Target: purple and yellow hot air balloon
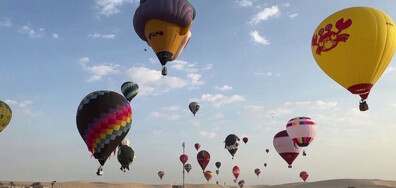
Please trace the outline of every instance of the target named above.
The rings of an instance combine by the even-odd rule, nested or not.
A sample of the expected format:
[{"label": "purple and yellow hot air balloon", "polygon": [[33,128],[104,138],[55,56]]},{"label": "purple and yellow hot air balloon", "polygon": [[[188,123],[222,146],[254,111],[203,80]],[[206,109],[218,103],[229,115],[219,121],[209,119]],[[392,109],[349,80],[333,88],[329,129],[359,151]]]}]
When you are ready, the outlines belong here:
[{"label": "purple and yellow hot air balloon", "polygon": [[165,66],[167,62],[175,60],[181,53],[186,46],[191,36],[190,28],[192,24],[192,21],[195,17],[195,11],[192,5],[187,0],[141,0],[140,5],[137,9],[134,15],[133,20],[134,29],[140,38],[148,43],[156,54],[163,67],[162,75],[167,75],[167,71]]},{"label": "purple and yellow hot air balloon", "polygon": [[[86,144],[88,149],[98,162],[103,166],[109,156],[118,146],[130,130],[132,119],[132,110],[128,100],[118,93],[111,91],[99,90],[91,93],[84,97],[79,106],[77,112],[76,120],[78,131]],[[98,175],[102,175],[99,172],[103,168],[99,167],[98,171]]]}]

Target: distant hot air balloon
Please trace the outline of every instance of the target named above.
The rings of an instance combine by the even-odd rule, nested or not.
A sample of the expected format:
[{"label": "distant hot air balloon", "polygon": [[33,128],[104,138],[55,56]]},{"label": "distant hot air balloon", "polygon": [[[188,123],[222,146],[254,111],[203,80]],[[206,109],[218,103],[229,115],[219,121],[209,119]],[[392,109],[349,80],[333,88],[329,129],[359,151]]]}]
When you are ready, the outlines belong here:
[{"label": "distant hot air balloon", "polygon": [[139,87],[136,83],[129,81],[124,83],[123,83],[121,87],[121,90],[123,94],[128,101],[130,101],[137,95],[139,91]]},{"label": "distant hot air balloon", "polygon": [[276,150],[283,159],[289,164],[289,168],[293,167],[292,166],[293,161],[294,161],[301,151],[302,149],[295,144],[290,138],[288,135],[286,130],[283,130],[275,135],[273,140],[273,144]]},{"label": "distant hot air balloon", "polygon": [[[103,166],[109,156],[117,147],[126,136],[131,126],[132,120],[132,110],[130,105],[126,98],[115,92],[102,90],[93,92],[84,97],[77,110],[76,122],[78,130],[81,136],[86,144],[88,149],[98,162]],[[97,172],[101,172],[102,168],[100,167]]]},{"label": "distant hot air balloon", "polygon": [[201,150],[197,155],[197,160],[203,171],[204,172],[210,160],[210,154],[205,150]]},{"label": "distant hot air balloon", "polygon": [[238,149],[239,145],[239,143],[240,139],[234,134],[231,134],[227,136],[224,142],[225,142],[225,149],[227,149],[232,156],[232,160],[234,157],[234,156]]},{"label": "distant hot air balloon", "polygon": [[245,144],[248,142],[248,138],[246,137],[245,137],[242,139]]},{"label": "distant hot air balloon", "polygon": [[130,146],[130,142],[128,139],[124,138],[124,139],[118,147],[118,151],[117,158],[121,166],[120,170],[125,172],[127,168],[128,171],[129,169],[129,165],[133,162],[135,155],[134,156],[134,151]]},{"label": "distant hot air balloon", "polygon": [[219,169],[217,169],[216,172],[217,176],[219,173]]},{"label": "distant hot air balloon", "polygon": [[136,10],[133,20],[134,29],[140,38],[148,43],[156,54],[163,67],[162,75],[163,73],[164,77],[167,73],[165,65],[169,61],[175,60],[187,45],[191,35],[190,28],[195,15],[195,10],[189,2],[185,0],[146,0],[140,2],[140,6]]},{"label": "distant hot air balloon", "polygon": [[221,161],[220,163],[219,161],[215,163],[215,165],[217,168],[218,170],[221,166]]},{"label": "distant hot air balloon", "polygon": [[361,95],[360,107],[361,112],[369,109],[366,100],[373,86],[377,81],[385,70],[391,60],[396,48],[396,29],[392,18],[380,10],[368,7],[351,7],[337,12],[329,16],[319,24],[313,35],[312,42],[312,53],[319,67],[330,77],[335,81],[353,94]]},{"label": "distant hot air balloon", "polygon": [[309,175],[306,171],[302,171],[301,173],[300,171],[300,178],[303,179],[304,183],[306,181]]},{"label": "distant hot air balloon", "polygon": [[212,177],[212,172],[210,171],[205,171],[204,174],[204,176],[208,182],[209,182],[209,181]]},{"label": "distant hot air balloon", "polygon": [[196,102],[192,102],[189,104],[189,108],[190,110],[193,114],[195,117],[195,115],[199,109],[200,107],[200,105]]},{"label": "distant hot air balloon", "polygon": [[163,172],[165,171],[159,171],[158,174],[159,178],[162,180],[165,173]]},{"label": "distant hot air balloon", "polygon": [[240,168],[238,166],[234,166],[232,170],[233,176],[234,174],[235,179],[238,179],[238,177],[240,173]]},{"label": "distant hot air balloon", "polygon": [[7,126],[11,120],[12,116],[12,111],[10,107],[4,102],[0,100],[0,132],[2,132]]},{"label": "distant hot air balloon", "polygon": [[180,159],[179,157],[180,161],[184,164],[183,165],[188,161],[188,155],[184,154],[180,155]]},{"label": "distant hot air balloon", "polygon": [[257,167],[254,171],[254,172],[257,176],[258,177],[261,172],[262,171],[258,168]]},{"label": "distant hot air balloon", "polygon": [[269,153],[269,149],[264,150],[267,152],[265,153]]},{"label": "distant hot air balloon", "polygon": [[195,143],[194,147],[195,147],[197,151],[198,151],[201,145],[199,143]]},{"label": "distant hot air balloon", "polygon": [[264,167],[267,167],[267,163],[264,163]]},{"label": "distant hot air balloon", "polygon": [[192,168],[192,165],[188,163],[189,164],[185,164],[184,167],[184,168],[187,172],[188,174]]},{"label": "distant hot air balloon", "polygon": [[245,181],[244,180],[240,180],[238,183],[238,185],[240,188],[244,187]]},{"label": "distant hot air balloon", "polygon": [[287,125],[286,126],[286,130],[289,136],[293,141],[296,144],[300,147],[307,147],[313,140],[316,134],[317,128],[316,122],[310,118],[308,117],[297,117],[288,121]]}]

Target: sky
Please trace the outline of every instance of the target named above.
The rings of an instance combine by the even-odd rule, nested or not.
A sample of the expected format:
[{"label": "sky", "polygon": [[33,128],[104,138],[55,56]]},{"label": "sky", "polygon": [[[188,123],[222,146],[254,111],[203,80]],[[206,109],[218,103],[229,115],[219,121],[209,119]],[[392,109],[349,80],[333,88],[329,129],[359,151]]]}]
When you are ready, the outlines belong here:
[{"label": "sky", "polygon": [[[379,9],[396,19],[396,1],[392,0],[298,0],[190,0],[197,13],[191,28],[192,36],[188,45],[178,59],[167,64],[168,76],[161,76],[161,66],[156,56],[149,46],[136,35],[132,23],[133,15],[140,2],[136,0],[121,0],[55,1],[5,0],[0,2],[0,76],[1,84],[0,99],[9,104],[13,112],[12,120],[6,129],[0,133],[0,180],[15,181],[94,181],[135,182],[153,184],[165,184],[182,182],[182,165],[178,158],[182,153],[182,143],[186,142],[186,153],[193,168],[186,178],[186,183],[206,183],[196,159],[197,152],[193,146],[197,142],[212,155],[207,169],[214,173],[216,160],[222,163],[219,175],[214,174],[211,183],[217,181],[233,185],[232,167],[237,164],[241,170],[240,179],[244,179],[247,185],[300,182],[299,172],[304,170],[309,173],[309,182],[331,179],[360,178],[396,180],[395,164],[396,104],[393,95],[396,91],[396,75],[394,58],[372,90],[368,102],[370,109],[364,113],[358,110],[359,97],[350,93],[327,76],[316,63],[311,53],[311,36],[321,21],[336,11],[353,6],[367,6]],[[95,174],[99,164],[91,155],[77,129],[75,120],[78,104],[88,93],[99,90],[110,90],[121,93],[120,86],[126,81],[136,82],[140,87],[139,93],[131,102],[133,113],[132,127],[127,136],[136,155],[130,171],[121,172],[116,156],[111,156],[104,166],[104,175],[99,177]],[[307,156],[300,155],[289,170],[286,163],[275,151],[272,141],[275,134],[285,129],[287,121],[297,116],[309,116],[317,122],[318,129],[315,139],[306,150]],[[229,133],[249,137],[249,142],[241,145],[233,160],[222,142]],[[194,118],[187,105],[193,101],[199,102],[201,107]],[[159,170],[166,171],[162,181],[156,176]],[[254,173],[254,168],[260,168],[262,172],[258,178]]]}]

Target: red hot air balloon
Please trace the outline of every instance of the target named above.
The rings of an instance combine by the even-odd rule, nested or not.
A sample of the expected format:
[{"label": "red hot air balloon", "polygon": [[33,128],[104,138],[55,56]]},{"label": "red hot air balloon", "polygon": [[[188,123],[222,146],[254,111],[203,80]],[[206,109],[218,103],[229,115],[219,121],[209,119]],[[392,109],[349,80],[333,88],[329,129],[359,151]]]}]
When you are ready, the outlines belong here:
[{"label": "red hot air balloon", "polygon": [[199,143],[195,143],[194,147],[195,147],[197,151],[198,151],[201,145]]},{"label": "red hot air balloon", "polygon": [[279,154],[289,165],[288,167],[291,168],[292,166],[293,161],[295,160],[301,151],[302,149],[295,144],[290,138],[286,130],[283,130],[275,135],[273,140],[273,144],[276,150]]},{"label": "red hot air balloon", "polygon": [[238,179],[238,177],[240,173],[240,168],[238,166],[234,166],[232,172],[235,178]]},{"label": "red hot air balloon", "polygon": [[246,137],[245,138],[244,136],[243,141],[245,144],[248,142],[248,138]]},{"label": "red hot air balloon", "polygon": [[267,152],[265,153],[269,153],[269,149],[264,150]]},{"label": "red hot air balloon", "polygon": [[188,161],[188,155],[184,154],[183,153],[180,157],[180,161],[184,164],[183,165]]},{"label": "red hot air balloon", "polygon": [[302,171],[301,173],[300,171],[300,178],[303,179],[304,183],[305,182],[309,175],[306,171]]},{"label": "red hot air balloon", "polygon": [[201,150],[197,155],[197,160],[203,171],[204,172],[210,160],[210,154],[205,150]]},{"label": "red hot air balloon", "polygon": [[257,167],[254,171],[257,176],[258,177],[261,172],[262,171],[258,168]]}]

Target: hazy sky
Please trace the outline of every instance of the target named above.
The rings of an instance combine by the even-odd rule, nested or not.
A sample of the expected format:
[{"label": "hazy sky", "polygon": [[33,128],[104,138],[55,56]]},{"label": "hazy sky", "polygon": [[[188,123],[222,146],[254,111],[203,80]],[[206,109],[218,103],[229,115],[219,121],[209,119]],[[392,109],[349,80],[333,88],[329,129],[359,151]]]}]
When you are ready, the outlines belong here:
[{"label": "hazy sky", "polygon": [[[161,66],[151,48],[136,35],[132,23],[133,14],[138,6],[138,0],[95,0],[86,1],[74,0],[60,1],[2,0],[0,4],[0,100],[7,102],[14,112],[10,125],[0,134],[0,180],[53,181],[116,181],[160,184],[181,182],[182,165],[179,160],[183,140],[193,168],[186,178],[186,183],[206,183],[196,159],[194,143],[199,142],[212,156],[207,169],[214,173],[216,160],[221,162],[220,175],[214,174],[211,182],[219,181],[232,185],[232,167],[237,164],[241,169],[240,179],[244,179],[247,185],[258,184],[276,184],[300,181],[299,172],[303,170],[310,172],[308,181],[341,178],[369,178],[396,180],[395,146],[396,122],[395,109],[396,76],[394,60],[374,87],[368,100],[370,110],[365,112],[358,111],[359,97],[351,94],[328,77],[317,65],[311,53],[311,37],[318,24],[329,15],[344,8],[355,6],[368,6],[380,9],[396,20],[396,0],[297,0],[189,0],[198,12],[191,28],[192,36],[188,46],[175,62],[168,62],[168,77],[161,77]],[[133,81],[139,84],[140,92],[131,103],[133,114],[132,128],[127,136],[136,154],[136,158],[128,172],[123,173],[114,155],[106,162],[103,177],[96,176],[96,170],[99,164],[91,155],[78,132],[75,120],[78,105],[84,96],[95,90],[112,90],[120,93],[120,85],[126,81]],[[308,116],[317,121],[318,130],[315,140],[307,149],[307,156],[298,156],[291,170],[274,149],[272,142],[274,134],[285,129],[288,120],[297,116]],[[241,145],[233,160],[223,144],[225,137],[231,133],[249,137],[249,143]],[[187,106],[192,101],[198,101],[202,107],[194,118]],[[164,180],[160,181],[157,175],[158,170],[165,170]],[[254,173],[254,168],[260,168],[262,172],[258,179]],[[271,153],[264,153],[268,147]]]}]

